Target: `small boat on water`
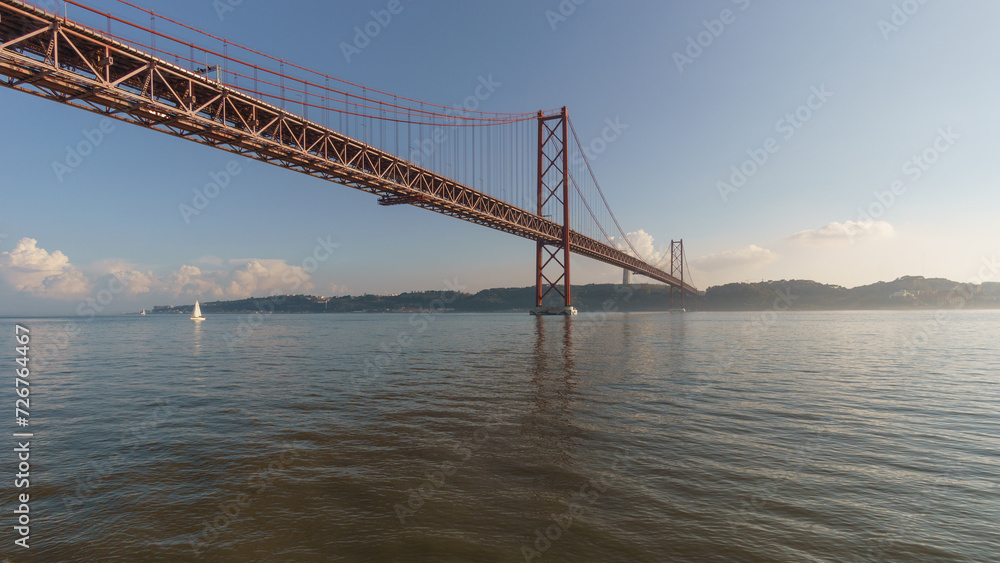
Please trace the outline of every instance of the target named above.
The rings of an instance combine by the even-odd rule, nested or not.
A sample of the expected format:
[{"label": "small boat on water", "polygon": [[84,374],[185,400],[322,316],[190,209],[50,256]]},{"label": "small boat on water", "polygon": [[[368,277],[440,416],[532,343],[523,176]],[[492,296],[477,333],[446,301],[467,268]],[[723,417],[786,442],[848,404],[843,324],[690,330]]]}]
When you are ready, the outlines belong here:
[{"label": "small boat on water", "polygon": [[202,315],[199,302],[196,300],[191,318],[191,320],[196,321],[202,321],[206,318]]},{"label": "small boat on water", "polygon": [[143,308],[141,312],[140,311],[140,316],[146,316],[146,312],[144,308]]}]

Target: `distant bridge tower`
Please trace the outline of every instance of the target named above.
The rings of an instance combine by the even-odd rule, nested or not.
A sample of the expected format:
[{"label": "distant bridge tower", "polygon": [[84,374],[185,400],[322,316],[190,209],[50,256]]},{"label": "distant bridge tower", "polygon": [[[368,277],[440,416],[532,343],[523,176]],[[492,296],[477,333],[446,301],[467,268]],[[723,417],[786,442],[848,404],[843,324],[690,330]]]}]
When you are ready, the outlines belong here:
[{"label": "distant bridge tower", "polygon": [[623,269],[623,279],[622,284],[623,286],[627,286],[631,284],[631,272],[627,269]]},{"label": "distant bridge tower", "polygon": [[[684,284],[684,260],[683,239],[675,241],[671,239],[670,256],[670,275],[680,280],[682,285]],[[670,290],[670,306],[672,311],[685,311],[684,298],[685,292],[683,288],[671,285]],[[679,293],[679,300],[676,298]]]},{"label": "distant bridge tower", "polygon": [[[561,241],[538,241],[536,257],[536,306],[531,312],[535,315],[574,315],[576,311],[571,304],[570,253],[569,170],[568,120],[567,111],[564,106],[559,114],[544,117],[542,112],[538,112],[538,185],[537,214],[543,217],[550,215],[553,221],[562,222]],[[564,306],[543,307],[543,299],[552,292],[563,298]]]}]

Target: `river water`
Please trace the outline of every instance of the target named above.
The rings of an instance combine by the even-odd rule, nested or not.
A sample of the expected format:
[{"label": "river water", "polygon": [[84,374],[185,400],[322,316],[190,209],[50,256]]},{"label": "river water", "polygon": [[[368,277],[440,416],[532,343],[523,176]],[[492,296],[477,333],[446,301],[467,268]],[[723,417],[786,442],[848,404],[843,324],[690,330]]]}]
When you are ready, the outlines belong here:
[{"label": "river water", "polygon": [[[26,429],[8,421],[9,432],[30,432],[30,489],[14,489],[15,453],[6,453],[2,556],[18,561],[997,561],[1000,551],[1000,311],[621,314],[536,319],[524,314],[217,315],[197,324],[182,316],[127,316],[86,319],[1,319],[6,361],[14,369],[14,320],[31,329],[30,422]],[[30,491],[30,549],[15,546],[15,494]],[[14,403],[14,378],[2,395]]]}]

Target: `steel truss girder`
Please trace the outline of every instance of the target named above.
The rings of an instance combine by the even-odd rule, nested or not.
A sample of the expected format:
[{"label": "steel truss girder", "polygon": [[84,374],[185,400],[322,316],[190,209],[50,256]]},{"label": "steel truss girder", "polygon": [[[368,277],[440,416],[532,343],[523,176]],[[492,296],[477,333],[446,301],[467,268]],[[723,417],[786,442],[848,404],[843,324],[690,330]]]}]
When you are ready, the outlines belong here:
[{"label": "steel truss girder", "polygon": [[[240,91],[106,37],[80,24],[54,16],[17,0],[0,0],[0,77],[2,86],[283,167],[387,198],[405,198],[408,204],[550,245],[562,245],[566,239],[564,226],[464,185],[330,129],[256,99]],[[682,283],[667,273],[601,242],[570,230],[568,250],[674,285]]]}]

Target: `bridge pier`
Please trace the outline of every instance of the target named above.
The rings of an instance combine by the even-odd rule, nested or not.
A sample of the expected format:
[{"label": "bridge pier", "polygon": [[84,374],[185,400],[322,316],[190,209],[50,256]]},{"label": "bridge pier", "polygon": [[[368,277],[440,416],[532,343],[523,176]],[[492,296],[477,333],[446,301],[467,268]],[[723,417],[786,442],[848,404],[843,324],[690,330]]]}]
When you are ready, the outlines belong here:
[{"label": "bridge pier", "polygon": [[578,313],[577,308],[570,306],[569,307],[559,306],[543,307],[536,307],[530,310],[530,314],[536,316],[568,316],[577,315]]},{"label": "bridge pier", "polygon": [[[670,286],[670,312],[686,312],[684,301],[685,291],[683,287],[684,283],[684,262],[683,239],[675,241],[671,240],[670,250],[671,254],[670,265],[670,275],[680,280],[682,287]],[[679,293],[679,299],[674,299]]]},{"label": "bridge pier", "polygon": [[[536,291],[535,306],[530,313],[534,315],[574,315],[578,313],[571,303],[570,252],[569,165],[568,122],[567,110],[564,106],[559,114],[546,117],[538,111],[538,140],[537,215],[544,217],[561,217],[562,223],[561,239],[552,241],[538,240],[536,247]],[[543,306],[543,301],[552,292],[562,298],[564,306]]]}]

